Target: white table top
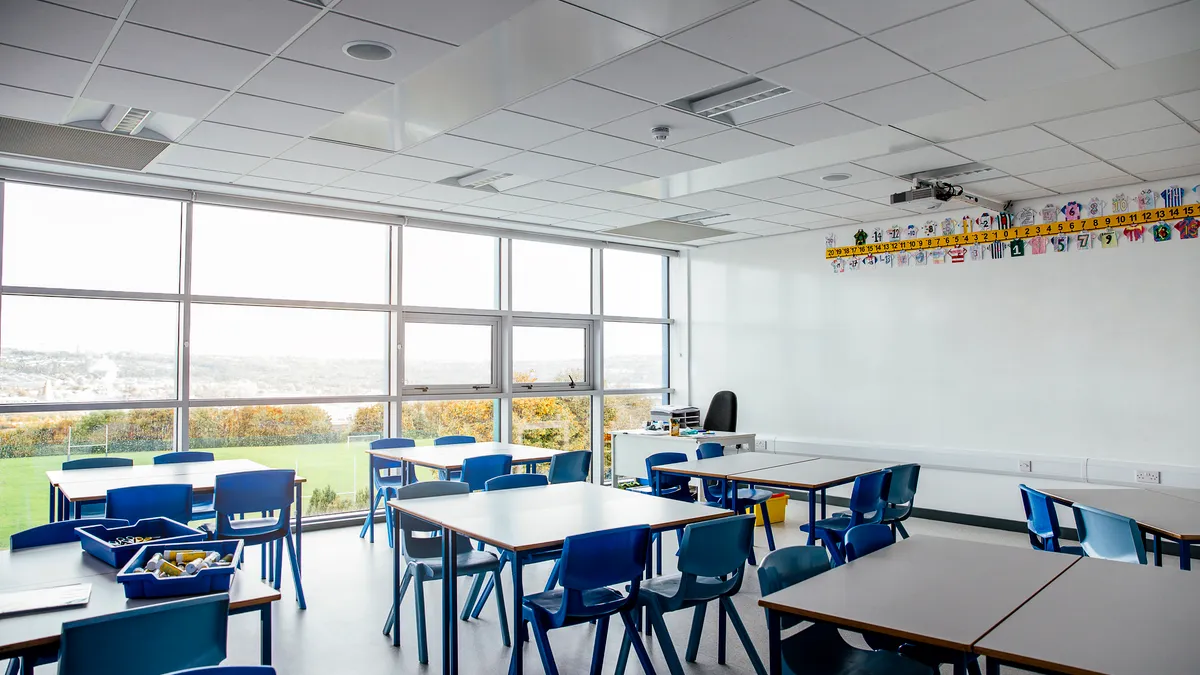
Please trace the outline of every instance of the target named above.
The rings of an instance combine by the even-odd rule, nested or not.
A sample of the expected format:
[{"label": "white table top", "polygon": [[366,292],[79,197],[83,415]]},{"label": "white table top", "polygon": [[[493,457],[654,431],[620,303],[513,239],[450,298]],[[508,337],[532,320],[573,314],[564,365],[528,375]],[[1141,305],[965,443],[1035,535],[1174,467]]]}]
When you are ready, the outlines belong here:
[{"label": "white table top", "polygon": [[458,444],[367,450],[369,454],[383,458],[407,461],[420,466],[445,470],[461,470],[464,461],[468,458],[487,455],[506,454],[512,455],[514,465],[529,462],[539,462],[548,460],[565,451],[509,443],[493,442],[479,442]]}]

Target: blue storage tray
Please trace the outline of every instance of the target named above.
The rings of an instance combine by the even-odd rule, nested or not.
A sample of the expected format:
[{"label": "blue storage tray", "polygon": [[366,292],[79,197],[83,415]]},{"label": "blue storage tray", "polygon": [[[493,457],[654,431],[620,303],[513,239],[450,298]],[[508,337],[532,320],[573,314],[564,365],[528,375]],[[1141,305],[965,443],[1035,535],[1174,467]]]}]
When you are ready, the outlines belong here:
[{"label": "blue storage tray", "polygon": [[150,518],[140,520],[129,526],[108,528],[102,525],[85,526],[76,528],[83,550],[112,566],[118,568],[124,566],[129,560],[145,543],[116,546],[108,542],[122,536],[157,536],[163,539],[154,540],[153,544],[179,544],[206,540],[206,534],[202,531],[166,518]]},{"label": "blue storage tray", "polygon": [[[127,599],[195,595],[228,591],[237,567],[237,562],[241,560],[243,544],[241,540],[216,540],[182,545],[174,544],[154,544],[144,545],[126,564],[117,576],[117,581],[124,585],[125,595]],[[144,565],[154,554],[170,549],[175,550],[180,548],[217,551],[222,555],[233,554],[234,564],[226,567],[212,567],[202,570],[195,575],[158,579],[153,572],[136,573],[131,570]]]}]

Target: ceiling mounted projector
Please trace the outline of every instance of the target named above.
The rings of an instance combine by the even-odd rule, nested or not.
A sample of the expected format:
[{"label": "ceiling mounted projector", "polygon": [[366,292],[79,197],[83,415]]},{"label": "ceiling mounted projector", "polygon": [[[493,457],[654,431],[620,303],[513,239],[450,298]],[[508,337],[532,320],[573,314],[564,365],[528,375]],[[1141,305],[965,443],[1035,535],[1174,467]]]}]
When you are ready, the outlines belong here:
[{"label": "ceiling mounted projector", "polygon": [[903,192],[892,194],[890,200],[891,205],[917,206],[928,211],[940,210],[953,202],[1000,212],[1005,211],[1009,203],[996,201],[988,198],[966,193],[962,187],[942,182],[919,182],[913,189]]}]

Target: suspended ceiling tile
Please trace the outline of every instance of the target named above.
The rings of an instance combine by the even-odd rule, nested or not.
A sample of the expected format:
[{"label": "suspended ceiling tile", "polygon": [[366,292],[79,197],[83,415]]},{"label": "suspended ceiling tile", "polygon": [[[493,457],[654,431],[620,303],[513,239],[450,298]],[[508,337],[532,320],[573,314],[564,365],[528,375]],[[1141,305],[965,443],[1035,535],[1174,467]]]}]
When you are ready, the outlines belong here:
[{"label": "suspended ceiling tile", "polygon": [[369,167],[371,173],[381,174],[422,181],[439,181],[451,176],[462,175],[470,171],[471,167],[462,165],[403,155],[395,155],[379,163]]},{"label": "suspended ceiling tile", "polygon": [[491,162],[486,166],[491,169],[542,180],[553,178],[587,168],[588,164],[581,162],[536,152],[523,152]]},{"label": "suspended ceiling tile", "polygon": [[205,121],[195,126],[180,142],[188,145],[272,157],[281,153],[302,140],[298,137]]},{"label": "suspended ceiling tile", "polygon": [[186,167],[160,163],[156,163],[145,170],[150,173],[218,183],[230,183],[238,178],[240,174],[190,167]]},{"label": "suspended ceiling tile", "polygon": [[763,73],[764,78],[804,92],[825,102],[927,74],[924,69],[865,39],[860,39],[773,68]]},{"label": "suspended ceiling tile", "polygon": [[102,63],[108,66],[223,89],[234,89],[266,59],[265,55],[176,34],[126,23],[122,27],[104,55]]},{"label": "suspended ceiling tile", "polygon": [[968,159],[934,146],[928,146],[921,148],[860,161],[859,163],[869,168],[896,176],[949,167],[969,163]]},{"label": "suspended ceiling tile", "polygon": [[587,129],[654,107],[651,103],[599,87],[574,80],[570,80],[508,106],[510,110]]},{"label": "suspended ceiling tile", "polygon": [[940,70],[1058,37],[1064,34],[1058,26],[1023,0],[975,0],[964,4],[884,31],[874,36],[876,41],[903,56],[932,70]]},{"label": "suspended ceiling tile", "polygon": [[591,223],[585,221],[569,220],[567,221],[559,221],[554,224],[555,227],[566,228],[577,230],[595,232],[607,229],[608,226]]},{"label": "suspended ceiling tile", "polygon": [[127,3],[126,0],[56,0],[55,4],[57,4],[89,12],[112,18],[118,17]]},{"label": "suspended ceiling tile", "polygon": [[343,169],[278,159],[273,159],[264,164],[251,172],[254,176],[321,185],[334,182],[350,175],[351,171]]},{"label": "suspended ceiling tile", "polygon": [[572,199],[572,203],[595,208],[609,210],[618,210],[627,209],[647,204],[653,203],[653,200],[612,192],[602,192],[588,196]]},{"label": "suspended ceiling tile", "polygon": [[600,209],[586,207],[573,204],[558,203],[537,208],[529,211],[530,215],[535,215],[556,218],[563,220],[576,220],[605,213]]},{"label": "suspended ceiling tile", "polygon": [[521,212],[539,208],[551,204],[543,200],[504,194],[491,195],[473,203],[475,206],[513,212]]},{"label": "suspended ceiling tile", "polygon": [[226,94],[223,90],[101,66],[93,74],[83,92],[84,98],[179,115],[194,118],[201,118]]},{"label": "suspended ceiling tile", "polygon": [[1127,175],[1123,174],[1121,176],[1104,179],[1098,179],[1088,180],[1077,183],[1056,186],[1053,190],[1062,195],[1068,195],[1075,193],[1086,191],[1093,191],[1108,188],[1128,185],[1133,178]]},{"label": "suspended ceiling tile", "polygon": [[1200,164],[1194,164],[1194,165],[1168,169],[1142,172],[1138,175],[1144,180],[1149,181],[1168,180],[1183,176],[1191,176],[1200,175]]},{"label": "suspended ceiling tile", "polygon": [[1200,144],[1200,132],[1188,124],[1177,124],[1175,125],[1080,143],[1080,148],[1102,159],[1114,159]]},{"label": "suspended ceiling tile", "polygon": [[236,93],[219,106],[207,119],[211,121],[263,130],[272,131],[299,136],[307,136],[315,132],[338,117],[338,113],[330,111],[243,94]]},{"label": "suspended ceiling tile", "polygon": [[239,153],[187,146],[171,145],[159,156],[158,161],[169,164],[241,174],[246,173],[263,164],[266,160],[262,157]]},{"label": "suspended ceiling tile", "polygon": [[749,72],[760,71],[858,37],[852,32],[788,0],[759,0],[690,29],[672,38],[672,42],[689,50]]},{"label": "suspended ceiling tile", "polygon": [[518,149],[451,135],[443,134],[404,151],[407,155],[477,167],[484,167],[500,159],[519,153]]},{"label": "suspended ceiling tile", "polygon": [[555,202],[564,202],[596,195],[596,190],[550,181],[539,181],[505,191],[505,194],[527,197]]},{"label": "suspended ceiling tile", "polygon": [[741,72],[664,43],[655,43],[582,75],[578,79],[597,85],[659,103],[663,103],[704,91],[733,81],[745,75]]},{"label": "suspended ceiling tile", "polygon": [[742,3],[745,0],[663,0],[655,2],[646,2],[646,0],[575,0],[573,4],[660,36],[669,34]]},{"label": "suspended ceiling tile", "polygon": [[809,230],[824,229],[843,225],[856,224],[855,220],[840,218],[826,218],[822,220],[804,223],[803,227]]},{"label": "suspended ceiling tile", "polygon": [[547,225],[552,225],[561,222],[560,219],[550,217],[530,215],[525,213],[514,213],[502,217],[504,220],[508,220],[529,223]]},{"label": "suspended ceiling tile", "polygon": [[717,162],[726,162],[787,148],[788,144],[737,129],[729,129],[714,134],[675,144],[671,147],[676,151]]},{"label": "suspended ceiling tile", "polygon": [[[323,16],[281,53],[285,58],[394,83],[398,82],[453,50],[451,45],[335,13],[328,13]],[[343,50],[344,45],[355,40],[366,40],[388,45],[396,52],[392,57],[382,61],[365,61],[350,57]]]},{"label": "suspended ceiling tile", "polygon": [[387,194],[378,193],[337,187],[327,186],[312,191],[310,194],[335,198],[367,202],[378,202],[388,197]]},{"label": "suspended ceiling tile", "polygon": [[611,190],[645,181],[648,176],[615,169],[608,167],[597,166],[559,178],[558,181],[599,190]]},{"label": "suspended ceiling tile", "polygon": [[3,2],[3,19],[0,23],[0,42],[8,45],[90,62],[95,58],[116,23],[112,19],[47,3],[28,0]]},{"label": "suspended ceiling tile", "polygon": [[[854,218],[862,218],[886,211],[881,205],[870,201],[856,201],[841,204],[819,207],[816,211],[831,216]],[[891,209],[898,218],[909,214],[897,209]]]},{"label": "suspended ceiling tile", "polygon": [[334,182],[333,187],[380,193],[390,195],[398,195],[412,190],[425,184],[423,181],[371,173],[359,172]]},{"label": "suspended ceiling tile", "polygon": [[878,2],[878,0],[800,0],[800,3],[845,26],[865,35],[939,11],[957,4],[961,4],[962,0],[906,0],[902,2]]},{"label": "suspended ceiling tile", "polygon": [[[849,203],[857,200],[856,197],[826,189],[778,198],[773,201],[795,208],[809,209],[838,204]],[[878,181],[866,181],[858,184],[870,184]],[[846,185],[842,189],[853,187],[852,185]],[[891,180],[886,177],[880,180]]]},{"label": "suspended ceiling tile", "polygon": [[693,241],[688,243],[694,243],[705,242],[701,245],[713,244],[728,243],[744,240],[758,238],[757,235],[739,232],[735,232],[731,234],[713,237],[703,240]]},{"label": "suspended ceiling tile", "polygon": [[781,224],[777,224],[757,231],[754,233],[762,237],[796,233],[798,232],[805,231],[806,228],[793,227]]},{"label": "suspended ceiling tile", "polygon": [[981,102],[980,98],[936,75],[929,74],[839,99],[834,103],[837,107],[880,124],[891,124],[951,110]]},{"label": "suspended ceiling tile", "polygon": [[888,197],[894,193],[906,191],[912,188],[912,182],[894,178],[884,178],[835,188],[844,194],[863,199],[872,199]]},{"label": "suspended ceiling tile", "polygon": [[797,145],[874,128],[875,124],[829,106],[822,104],[744,125],[744,129],[786,143]]},{"label": "suspended ceiling tile", "polygon": [[1050,87],[1112,70],[1107,64],[1072,37],[1068,36],[959,66],[942,72],[943,76],[975,94],[987,99],[997,99],[1009,96],[1014,92]]},{"label": "suspended ceiling tile", "polygon": [[533,0],[441,0],[422,2],[397,2],[393,0],[343,0],[335,6],[337,12],[347,14],[402,30],[459,45],[468,41],[520,11],[530,4]]},{"label": "suspended ceiling tile", "polygon": [[660,149],[637,155],[610,163],[608,166],[623,170],[631,171],[655,177],[660,177],[677,174],[713,165],[713,162],[670,150]]},{"label": "suspended ceiling tile", "polygon": [[649,222],[655,219],[651,217],[631,214],[627,213],[612,212],[600,214],[583,219],[587,222],[608,227],[624,227]]},{"label": "suspended ceiling tile", "polygon": [[782,178],[771,178],[760,181],[724,188],[725,192],[757,199],[767,200],[814,191],[813,187]]},{"label": "suspended ceiling tile", "polygon": [[[656,146],[669,147],[691,140],[719,132],[729,128],[724,125],[702,117],[685,113],[669,107],[660,107],[623,118],[598,127],[596,131],[641,143],[652,144]],[[669,136],[665,141],[659,142],[654,139],[651,130],[660,126],[669,127]]]},{"label": "suspended ceiling tile", "polygon": [[762,217],[763,219],[774,223],[794,226],[813,227],[814,223],[819,223],[831,220],[828,215],[811,211],[803,210],[797,210],[775,215]]},{"label": "suspended ceiling tile", "polygon": [[0,115],[54,124],[61,123],[72,107],[72,97],[64,96],[0,85]]},{"label": "suspended ceiling tile", "polygon": [[538,152],[567,158],[583,162],[602,164],[649,151],[654,147],[591,131],[586,131],[537,148]]},{"label": "suspended ceiling tile", "polygon": [[387,82],[380,81],[279,58],[275,58],[241,88],[242,92],[288,102],[342,112],[346,112],[390,86]]},{"label": "suspended ceiling tile", "polygon": [[354,170],[360,170],[378,163],[390,157],[390,153],[361,147],[312,139],[305,139],[280,155],[281,158]]},{"label": "suspended ceiling tile", "polygon": [[1150,172],[1157,172],[1200,163],[1200,144],[1187,147],[1128,157],[1112,161],[1118,166],[1126,171],[1140,176]]},{"label": "suspended ceiling tile", "polygon": [[1084,164],[1096,161],[1094,157],[1075,147],[1067,145],[993,159],[986,162],[991,166],[1012,175],[1041,171],[1069,166],[1075,164]]},{"label": "suspended ceiling tile", "polygon": [[1169,97],[1163,99],[1163,103],[1169,106],[1174,110],[1187,119],[1193,121],[1200,120],[1200,90]]},{"label": "suspended ceiling tile", "polygon": [[1134,104],[1043,123],[1038,126],[1070,142],[1076,143],[1160,127],[1172,125],[1179,123],[1179,118],[1154,100]]},{"label": "suspended ceiling tile", "polygon": [[74,96],[86,76],[90,65],[84,62],[37,52],[0,45],[0,83],[59,95]]},{"label": "suspended ceiling tile", "polygon": [[274,190],[301,193],[307,193],[320,187],[319,185],[259,176],[243,176],[234,181],[235,184]]},{"label": "suspended ceiling tile", "polygon": [[1080,31],[1116,21],[1172,4],[1177,0],[1030,0],[1058,20],[1070,31]]},{"label": "suspended ceiling tile", "polygon": [[[318,8],[289,0],[203,0],[137,0],[127,21],[263,53],[274,53],[319,12]],[[114,4],[124,5],[123,0],[113,0]]]},{"label": "suspended ceiling tile", "polygon": [[457,204],[476,202],[495,194],[480,190],[435,183],[431,183],[405,193],[405,197]]},{"label": "suspended ceiling tile", "polygon": [[969,186],[969,192],[995,198],[1007,198],[1012,195],[1021,194],[1037,189],[1035,185],[1014,177],[1007,176],[999,178],[973,183]]},{"label": "suspended ceiling tile", "polygon": [[[838,186],[844,186],[866,181],[887,178],[887,174],[852,163],[842,163],[787,175],[784,178],[820,188],[834,189]],[[834,174],[845,174],[850,177],[834,181],[827,181],[823,178]]]},{"label": "suspended ceiling tile", "polygon": [[740,218],[759,218],[787,213],[796,210],[792,207],[766,201],[760,201],[749,203],[729,206],[720,210]]},{"label": "suspended ceiling tile", "polygon": [[758,233],[765,230],[772,230],[780,227],[780,224],[764,220],[745,218],[720,223],[719,229],[737,232],[754,233]]},{"label": "suspended ceiling tile", "polygon": [[446,208],[444,211],[480,217],[497,218],[501,218],[509,214],[509,212],[470,205],[455,205]]},{"label": "suspended ceiling tile", "polygon": [[382,201],[382,203],[391,205],[431,211],[439,211],[454,205],[448,203],[412,198],[405,196],[396,196]]},{"label": "suspended ceiling tile", "polygon": [[1026,126],[1006,131],[940,144],[945,149],[968,158],[978,161],[1065,145],[1063,141],[1053,135],[1034,126]]},{"label": "suspended ceiling tile", "polygon": [[713,190],[674,198],[670,201],[699,209],[718,211],[727,207],[751,202],[754,198],[722,191]]},{"label": "suspended ceiling tile", "polygon": [[672,218],[686,214],[695,213],[693,208],[667,202],[654,202],[626,209],[623,212],[653,218]]},{"label": "suspended ceiling tile", "polygon": [[455,135],[527,149],[543,145],[580,132],[578,128],[506,110],[498,110],[454,130]]},{"label": "suspended ceiling tile", "polygon": [[1080,164],[1038,172],[1019,175],[1021,179],[1042,187],[1051,188],[1067,185],[1080,184],[1085,182],[1121,178],[1133,183],[1134,179],[1115,167],[1103,162],[1094,162],[1086,164]]},{"label": "suspended ceiling tile", "polygon": [[1200,2],[1193,0],[1079,33],[1079,38],[1103,57],[1119,68],[1148,62],[1195,50],[1196,45],[1196,27],[1200,25]]}]

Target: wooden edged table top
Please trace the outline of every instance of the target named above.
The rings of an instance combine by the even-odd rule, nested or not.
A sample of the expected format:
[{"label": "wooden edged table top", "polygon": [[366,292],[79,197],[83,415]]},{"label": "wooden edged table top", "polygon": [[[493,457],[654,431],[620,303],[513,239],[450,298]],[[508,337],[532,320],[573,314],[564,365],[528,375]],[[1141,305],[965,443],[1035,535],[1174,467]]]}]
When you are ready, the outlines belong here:
[{"label": "wooden edged table top", "polygon": [[944,538],[916,535],[760,599],[759,606],[852,629],[872,631],[919,643],[939,646],[964,652],[1021,605],[1080,559],[1076,556],[1038,551],[1025,547],[1004,546]]},{"label": "wooden edged table top", "polygon": [[420,466],[442,470],[459,470],[467,458],[487,455],[506,454],[512,455],[514,465],[530,462],[545,462],[565,451],[523,445],[495,442],[479,442],[474,443],[368,450],[369,454],[388,459],[405,461]]},{"label": "wooden edged table top", "polygon": [[[255,462],[253,467],[243,464],[235,466],[217,466],[219,462],[200,462],[194,464],[208,464],[207,470],[195,469],[186,473],[116,477],[99,480],[61,482],[58,487],[65,499],[69,502],[86,501],[106,498],[108,490],[125,487],[159,484],[191,484],[195,493],[206,493],[215,491],[215,482],[218,475],[270,469]],[[294,481],[295,485],[305,483],[307,479],[297,474]]]},{"label": "wooden edged table top", "polygon": [[1066,489],[1037,487],[1037,489],[1068,506],[1077,503],[1112,512],[1135,520],[1144,531],[1159,534],[1175,540],[1192,541],[1200,540],[1200,502],[1152,490],[1137,488],[1098,488]]},{"label": "wooden edged table top", "polygon": [[658,470],[664,470],[676,474],[713,478],[728,478],[735,474],[816,460],[816,458],[795,455],[784,455],[760,452],[747,452],[745,453],[732,453],[717,457],[660,465],[651,468]]},{"label": "wooden edged table top", "polygon": [[271,468],[247,459],[233,459],[208,462],[186,462],[166,464],[155,464],[70,470],[55,470],[45,471],[51,485],[57,487],[65,483],[132,479],[144,479],[148,482],[160,482],[163,477],[196,474],[241,472]]},{"label": "wooden edged table top", "polygon": [[580,482],[499,491],[388,501],[389,507],[507,550],[520,551],[557,547],[568,536],[626,526],[646,524],[655,530],[665,530],[732,515],[728,510]]},{"label": "wooden edged table top", "polygon": [[769,486],[810,490],[832,487],[852,482],[859,476],[888,468],[893,464],[830,458],[818,458],[812,460],[739,473],[730,477],[740,482]]},{"label": "wooden edged table top", "polygon": [[1195,673],[1200,663],[1200,640],[1196,639],[1200,615],[1200,581],[1191,572],[1083,557],[975,644],[976,653],[994,656],[1006,662],[1075,675],[1140,675],[1144,673]]}]

